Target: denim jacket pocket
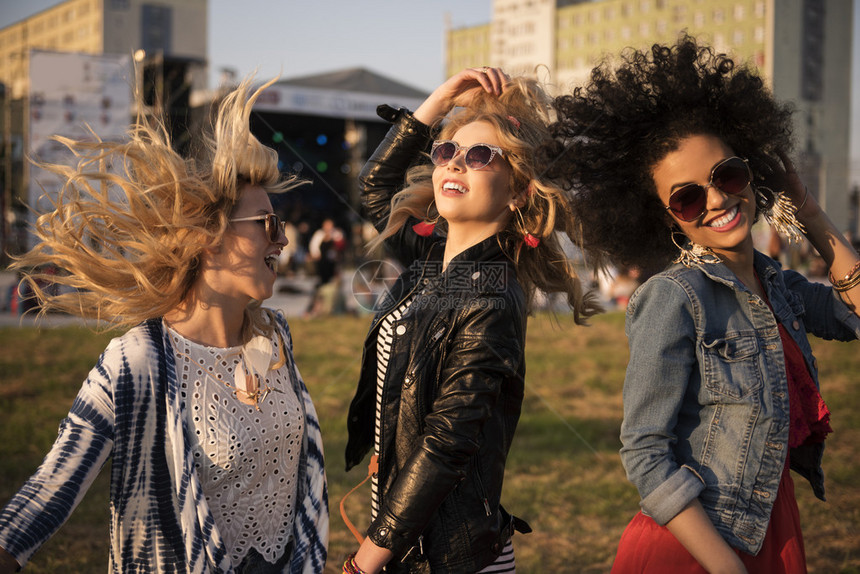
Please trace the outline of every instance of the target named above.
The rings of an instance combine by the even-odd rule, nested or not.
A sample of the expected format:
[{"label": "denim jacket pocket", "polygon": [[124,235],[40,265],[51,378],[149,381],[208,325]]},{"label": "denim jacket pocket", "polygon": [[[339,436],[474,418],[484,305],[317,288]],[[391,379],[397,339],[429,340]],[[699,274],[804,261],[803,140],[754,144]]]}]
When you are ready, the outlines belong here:
[{"label": "denim jacket pocket", "polygon": [[755,334],[731,333],[722,338],[709,339],[705,338],[702,342],[702,353],[704,384],[709,392],[724,398],[739,400],[759,389],[762,384],[758,366],[759,345]]}]

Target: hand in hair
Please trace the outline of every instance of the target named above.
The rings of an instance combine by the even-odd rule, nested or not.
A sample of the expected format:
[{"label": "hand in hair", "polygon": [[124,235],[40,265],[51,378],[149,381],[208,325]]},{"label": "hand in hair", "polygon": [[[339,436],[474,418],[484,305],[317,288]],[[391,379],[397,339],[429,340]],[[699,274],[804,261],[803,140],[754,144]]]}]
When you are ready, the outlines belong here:
[{"label": "hand in hair", "polygon": [[469,105],[477,93],[482,90],[500,96],[506,83],[510,81],[510,77],[499,68],[468,68],[453,76],[436,88],[414,113],[414,117],[426,125],[432,125],[444,117],[453,107],[460,106],[465,107]]}]

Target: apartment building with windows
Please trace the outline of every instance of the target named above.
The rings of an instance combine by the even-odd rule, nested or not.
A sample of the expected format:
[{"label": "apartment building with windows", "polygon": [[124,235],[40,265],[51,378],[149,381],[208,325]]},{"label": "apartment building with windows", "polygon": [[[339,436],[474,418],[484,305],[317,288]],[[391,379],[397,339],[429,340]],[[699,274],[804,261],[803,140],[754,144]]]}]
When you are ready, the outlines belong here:
[{"label": "apartment building with windows", "polygon": [[857,226],[849,201],[850,93],[853,2],[838,0],[494,0],[486,52],[476,45],[477,32],[488,26],[448,29],[446,63],[449,76],[465,67],[489,65],[500,66],[510,73],[538,75],[556,93],[564,93],[585,82],[592,67],[603,60],[616,58],[627,47],[642,49],[656,43],[672,43],[683,30],[741,62],[756,66],[777,97],[795,105],[796,153],[804,180],[840,228]]},{"label": "apartment building with windows", "polygon": [[[6,85],[8,93],[14,100],[28,94],[29,80],[29,54],[31,50],[40,50],[97,54],[114,54],[163,57],[205,61],[207,56],[207,0],[68,0],[0,30],[0,82]],[[194,88],[204,89],[206,85],[205,69],[192,71]]]},{"label": "apartment building with windows", "polygon": [[[25,217],[31,202],[27,192],[31,186],[30,165],[26,159],[31,152],[32,127],[43,108],[42,94],[31,94],[31,62],[45,61],[44,56],[56,53],[70,53],[93,56],[82,72],[61,69],[64,74],[75,73],[75,79],[95,86],[100,80],[96,77],[101,71],[99,60],[123,56],[136,62],[136,69],[128,71],[126,81],[130,93],[134,84],[142,85],[147,105],[168,101],[172,111],[171,128],[178,133],[184,128],[189,108],[188,101],[191,92],[206,89],[207,33],[208,0],[66,0],[20,21],[0,29],[0,144],[0,264],[4,261],[6,252],[19,252],[26,239]],[[131,119],[131,111],[113,108],[110,121],[123,121],[115,114],[124,113]]]}]

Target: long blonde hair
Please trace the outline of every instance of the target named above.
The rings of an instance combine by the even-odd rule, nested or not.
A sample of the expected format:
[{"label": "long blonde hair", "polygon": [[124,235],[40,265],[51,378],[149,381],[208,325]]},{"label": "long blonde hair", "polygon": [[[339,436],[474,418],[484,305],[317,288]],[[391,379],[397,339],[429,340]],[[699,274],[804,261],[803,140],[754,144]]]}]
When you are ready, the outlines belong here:
[{"label": "long blonde hair", "polygon": [[[521,193],[525,203],[511,219],[504,231],[497,236],[503,249],[515,264],[519,279],[532,305],[537,289],[547,293],[563,293],[577,323],[584,323],[586,318],[603,311],[594,294],[586,292],[578,275],[562,249],[557,232],[566,233],[575,243],[579,235],[565,191],[537,170],[535,152],[538,146],[549,138],[550,99],[535,80],[515,77],[505,88],[500,97],[481,90],[467,108],[458,108],[446,117],[438,139],[450,139],[462,126],[478,121],[487,122],[494,126],[506,159],[512,167],[509,185],[514,192]],[[432,179],[433,165],[426,163],[410,168],[407,174],[405,187],[392,198],[392,210],[386,226],[369,247],[374,247],[399,231],[410,217],[421,219],[438,218],[437,228],[444,233],[445,223],[435,209]],[[541,241],[534,249],[523,244],[527,232]]]},{"label": "long blonde hair", "polygon": [[[127,142],[77,141],[62,137],[53,138],[74,153],[76,165],[38,164],[44,169],[60,177],[65,182],[57,196],[46,198],[54,209],[39,216],[33,230],[39,243],[12,264],[25,272],[22,280],[31,286],[44,311],[57,310],[105,323],[109,327],[128,327],[150,318],[160,317],[183,302],[195,280],[202,252],[219,244],[244,185],[260,186],[270,193],[283,192],[299,184],[293,177],[283,178],[277,166],[277,152],[265,146],[251,134],[249,120],[254,101],[274,80],[251,92],[251,78],[247,79],[221,101],[211,134],[204,139],[203,151],[194,159],[184,158],[172,149],[170,138],[162,120],[139,117],[129,130]],[[270,333],[275,323],[271,313],[260,313],[258,302],[246,308],[245,335],[252,331]],[[61,286],[59,294],[46,292],[39,284],[48,282]]]}]

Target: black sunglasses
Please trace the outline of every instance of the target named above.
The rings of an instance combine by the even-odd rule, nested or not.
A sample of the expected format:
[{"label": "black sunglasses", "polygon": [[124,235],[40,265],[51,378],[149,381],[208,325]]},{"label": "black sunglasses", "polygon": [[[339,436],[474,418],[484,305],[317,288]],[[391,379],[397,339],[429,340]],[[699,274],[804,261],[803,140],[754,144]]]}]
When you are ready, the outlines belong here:
[{"label": "black sunglasses", "polygon": [[229,222],[259,221],[263,221],[265,225],[265,231],[270,242],[277,243],[282,232],[284,234],[286,222],[280,220],[280,219],[275,213],[270,213],[268,214],[230,219]]},{"label": "black sunglasses", "polygon": [[468,147],[464,148],[454,141],[448,140],[436,140],[432,146],[430,155],[432,163],[439,167],[443,167],[449,163],[461,150],[465,150],[464,161],[465,165],[470,169],[475,170],[479,170],[488,166],[497,154],[504,157],[503,150],[497,146],[483,143],[478,143]]},{"label": "black sunglasses", "polygon": [[745,190],[752,180],[752,174],[746,160],[738,157],[730,157],[719,162],[712,168],[708,184],[704,186],[697,184],[687,184],[674,191],[669,197],[667,209],[671,210],[678,219],[687,222],[694,221],[706,212],[708,188],[714,187],[727,194],[734,195],[738,194]]}]

